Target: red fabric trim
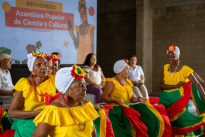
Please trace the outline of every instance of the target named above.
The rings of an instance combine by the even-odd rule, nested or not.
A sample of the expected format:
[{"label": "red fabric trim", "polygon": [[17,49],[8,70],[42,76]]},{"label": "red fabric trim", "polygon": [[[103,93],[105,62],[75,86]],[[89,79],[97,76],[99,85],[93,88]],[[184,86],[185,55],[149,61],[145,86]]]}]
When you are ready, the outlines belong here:
[{"label": "red fabric trim", "polygon": [[130,119],[129,120],[132,122],[134,129],[135,129],[137,134],[136,133],[136,137],[148,137],[148,130],[146,126],[140,119],[141,114],[139,113],[135,110],[131,108],[126,107],[122,107],[123,109],[123,111],[126,117]]},{"label": "red fabric trim", "polygon": [[4,131],[2,135],[1,133],[1,137],[14,137],[15,131],[15,129],[9,129],[5,131]]},{"label": "red fabric trim", "polygon": [[152,104],[158,104],[159,102],[159,98],[149,98],[149,103]]},{"label": "red fabric trim", "polygon": [[112,105],[103,105],[105,109],[104,109],[106,116],[106,137],[115,137],[112,126],[112,124],[108,116],[109,110],[110,109],[114,108],[113,107]]},{"label": "red fabric trim", "polygon": [[51,97],[51,95],[46,92],[45,95],[45,105],[48,105],[53,101],[58,98],[62,95],[60,92],[58,93],[53,97]]},{"label": "red fabric trim", "polygon": [[201,124],[194,126],[196,127],[184,128],[176,128],[172,127],[172,135],[181,135],[196,131],[198,129],[203,125],[204,127],[204,123],[201,123]]},{"label": "red fabric trim", "polygon": [[[1,124],[2,114],[3,108],[0,108],[0,122]],[[2,130],[0,126],[0,134],[2,134],[3,128]]]},{"label": "red fabric trim", "polygon": [[187,82],[183,88],[184,90],[184,96],[182,97],[174,103],[168,108],[166,109],[167,113],[167,114],[169,117],[170,118],[174,116],[179,113],[182,109],[188,105],[191,94],[191,82],[189,82],[191,81]]},{"label": "red fabric trim", "polygon": [[[154,108],[159,112],[162,117],[164,121],[165,127],[164,132],[162,136],[163,137],[170,137],[172,133],[172,128],[170,123],[169,118],[167,115],[165,107],[161,104],[159,105],[153,105]],[[148,99],[150,100],[151,99],[152,101],[152,98]]]}]

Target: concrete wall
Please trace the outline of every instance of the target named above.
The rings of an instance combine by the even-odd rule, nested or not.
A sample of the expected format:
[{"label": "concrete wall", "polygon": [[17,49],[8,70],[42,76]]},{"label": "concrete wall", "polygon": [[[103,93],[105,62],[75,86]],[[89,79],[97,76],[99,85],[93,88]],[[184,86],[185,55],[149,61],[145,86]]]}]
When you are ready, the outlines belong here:
[{"label": "concrete wall", "polygon": [[152,91],[152,11],[150,3],[150,0],[136,0],[136,15],[137,13],[136,20],[136,54],[138,58],[138,63],[136,64],[140,65],[140,63],[144,72],[145,78],[145,85],[147,88],[149,93],[153,92]]},{"label": "concrete wall", "polygon": [[203,71],[205,70],[204,59],[205,45],[205,38],[204,40],[205,32],[205,6],[204,2],[199,4],[190,4],[178,6],[172,6],[164,8],[158,8],[153,10],[153,73],[152,78],[153,88],[153,92],[159,92],[159,87],[158,89],[160,74],[164,64],[168,63],[166,57],[166,51],[168,46],[173,44],[179,47],[181,52],[180,59],[182,64],[189,66],[195,70],[203,78],[205,78]]},{"label": "concrete wall", "polygon": [[98,63],[101,67],[106,77],[112,77],[114,76],[113,67],[114,63],[118,60],[125,58],[127,58],[131,55],[136,53],[136,4],[136,0],[129,0],[129,2],[126,0],[98,0],[97,26],[98,27],[97,40],[97,55]]},{"label": "concrete wall", "polygon": [[163,68],[164,64],[168,63],[166,57],[166,51],[169,45],[175,45],[179,47],[181,51],[180,59],[182,64],[189,66],[203,78],[205,79],[203,72],[205,68],[204,56],[205,50],[204,46],[205,40],[204,38],[205,34],[205,0],[98,0],[98,33],[97,35],[98,47],[97,51],[98,63],[101,66],[106,77],[111,77],[114,75],[113,70],[113,66],[116,61],[123,58],[128,58],[129,55],[136,54],[138,58],[138,64],[144,69],[146,80],[146,85],[150,94],[159,95],[160,91],[159,86],[160,75]]}]

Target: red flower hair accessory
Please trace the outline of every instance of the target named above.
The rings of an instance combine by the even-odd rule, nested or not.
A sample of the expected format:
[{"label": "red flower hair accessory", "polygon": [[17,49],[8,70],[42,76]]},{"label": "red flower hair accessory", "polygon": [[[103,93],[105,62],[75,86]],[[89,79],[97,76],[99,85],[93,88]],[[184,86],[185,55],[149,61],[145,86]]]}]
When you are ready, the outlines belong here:
[{"label": "red flower hair accessory", "polygon": [[128,64],[129,66],[128,60],[127,59],[122,59]]},{"label": "red flower hair accessory", "polygon": [[44,54],[44,56],[43,56],[47,61],[51,60],[51,55],[49,54]]},{"label": "red flower hair accessory", "polygon": [[74,64],[73,67],[72,71],[71,69],[71,74],[74,78],[74,80],[79,80],[83,78],[86,74],[82,69],[81,67]]},{"label": "red flower hair accessory", "polygon": [[174,52],[175,50],[176,49],[174,45],[170,45],[168,48],[168,52]]},{"label": "red flower hair accessory", "polygon": [[34,57],[42,57],[43,53],[42,51],[33,51],[32,54]]},{"label": "red flower hair accessory", "polygon": [[58,61],[58,56],[56,54],[52,54],[51,57],[52,60],[54,61]]}]

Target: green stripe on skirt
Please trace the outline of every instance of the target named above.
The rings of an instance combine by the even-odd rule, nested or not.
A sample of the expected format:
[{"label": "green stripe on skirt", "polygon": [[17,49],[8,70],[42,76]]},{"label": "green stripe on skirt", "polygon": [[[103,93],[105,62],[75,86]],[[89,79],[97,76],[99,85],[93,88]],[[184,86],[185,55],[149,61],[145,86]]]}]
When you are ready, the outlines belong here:
[{"label": "green stripe on skirt", "polygon": [[156,114],[153,114],[151,110],[149,110],[147,106],[145,104],[139,103],[141,104],[129,105],[131,106],[129,107],[134,109],[141,114],[140,120],[147,126],[148,132],[149,137],[157,137],[159,133],[159,129],[160,127],[158,118],[154,115]]},{"label": "green stripe on skirt", "polygon": [[11,129],[16,129],[14,137],[30,137],[32,135],[36,128],[35,124],[33,122],[34,118],[29,118],[31,119],[15,119],[12,125]]}]

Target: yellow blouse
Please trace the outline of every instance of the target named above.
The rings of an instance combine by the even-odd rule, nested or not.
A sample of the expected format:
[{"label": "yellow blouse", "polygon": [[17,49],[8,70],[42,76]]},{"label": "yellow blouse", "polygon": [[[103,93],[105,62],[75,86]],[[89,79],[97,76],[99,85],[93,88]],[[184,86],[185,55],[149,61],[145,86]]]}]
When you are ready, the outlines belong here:
[{"label": "yellow blouse", "polygon": [[14,87],[15,90],[23,92],[23,97],[25,98],[24,105],[24,111],[34,111],[39,109],[43,109],[45,106],[45,96],[44,96],[46,92],[52,96],[52,97],[55,96],[56,92],[55,81],[55,76],[53,75],[48,75],[48,79],[42,83],[37,87],[36,88],[38,94],[35,94],[34,87],[34,86],[29,83],[28,79],[24,78],[21,78]]},{"label": "yellow blouse", "polygon": [[[70,106],[70,110],[74,118],[71,116],[67,108],[61,108],[51,105],[45,106],[45,107],[41,113],[37,116],[36,117],[33,122],[37,125],[39,124],[37,123],[47,123],[50,125],[55,126],[53,130],[49,133],[49,136],[54,137],[92,137],[92,133],[94,129],[93,126],[93,120],[100,116],[99,115],[94,108],[93,104],[89,102],[85,104],[83,106],[71,107]],[[86,128],[82,131],[78,126],[78,124],[83,124],[81,123],[85,123],[85,127]],[[83,129],[84,127],[84,126],[79,126]]]},{"label": "yellow blouse", "polygon": [[185,82],[190,74],[194,72],[193,71],[190,67],[186,66],[183,66],[181,70],[177,72],[173,73],[170,73],[168,69],[169,68],[169,64],[165,64],[167,65],[164,65],[164,84],[169,85],[177,85],[180,81]]},{"label": "yellow blouse", "polygon": [[[114,84],[114,88],[112,93],[111,93],[110,97],[113,99],[121,100],[122,102],[128,104],[126,105],[130,105],[130,99],[131,99],[133,95],[133,91],[132,93],[133,90],[132,87],[133,85],[131,81],[127,79],[126,78],[127,84],[126,86],[123,86],[119,83],[113,78],[106,78],[106,81],[104,82],[112,82]],[[112,103],[112,105],[116,105],[116,103]]]},{"label": "yellow blouse", "polygon": [[[184,82],[188,82],[189,81],[188,77],[192,72],[193,74],[193,70],[189,67],[184,65],[180,71],[174,73],[170,73],[168,69],[169,68],[169,64],[165,64],[167,65],[164,65],[164,84],[169,85],[177,85],[180,81]],[[170,90],[173,91],[177,89],[172,89],[174,90]],[[181,89],[183,88],[182,86]],[[165,91],[167,91],[166,89]]]}]

